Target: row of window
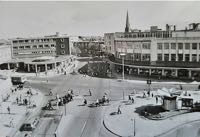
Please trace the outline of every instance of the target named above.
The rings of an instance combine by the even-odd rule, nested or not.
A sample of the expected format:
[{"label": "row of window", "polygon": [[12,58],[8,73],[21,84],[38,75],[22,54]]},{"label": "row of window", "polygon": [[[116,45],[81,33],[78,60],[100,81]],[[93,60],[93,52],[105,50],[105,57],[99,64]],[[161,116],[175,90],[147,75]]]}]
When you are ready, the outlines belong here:
[{"label": "row of window", "polygon": [[[25,40],[15,40],[13,41],[14,45],[16,43],[28,43],[41,42],[53,42],[57,40],[55,39],[32,39],[28,40],[29,39]],[[61,38],[60,41],[63,42],[64,42],[64,38]]]},{"label": "row of window", "polygon": [[55,47],[55,45],[54,44],[48,45],[50,44],[46,44],[44,45],[35,45],[29,46],[31,45],[23,46],[14,46],[13,48],[14,50],[21,49],[33,49],[42,48],[46,48]]},{"label": "row of window", "polygon": [[[186,55],[180,54],[175,55],[177,54],[171,54],[171,61],[187,61],[185,62],[189,61],[188,62],[190,61],[195,62],[200,61],[200,54],[199,56],[199,60],[197,60],[197,54],[192,54],[191,56],[191,60],[190,58],[190,54],[184,54]],[[163,54],[157,54],[157,60],[160,61],[164,61],[162,60],[166,61],[170,61],[170,54],[166,54],[162,55]]]},{"label": "row of window", "polygon": [[126,33],[122,35],[116,37],[125,38],[134,38],[143,37],[141,38],[146,37],[153,37],[162,38],[166,38],[171,37],[171,33],[167,31],[161,32],[163,31],[160,31],[156,32],[142,32],[134,33],[126,34]]},{"label": "row of window", "polygon": [[[151,58],[150,54],[146,54],[136,53],[135,54],[127,53],[125,57],[126,60],[140,61],[150,61],[151,59]],[[120,55],[120,53],[118,53],[118,58],[122,58]]]},{"label": "row of window", "polygon": [[126,47],[136,49],[142,49],[140,48],[145,49],[150,49],[151,47],[151,43],[149,42],[142,42],[144,43],[136,42],[116,42],[116,46],[120,48],[121,47]]},{"label": "row of window", "polygon": [[[49,54],[54,52],[56,51],[34,51],[30,53],[34,54]],[[12,53],[15,55],[16,55],[20,54],[17,52]]]},{"label": "row of window", "polygon": [[199,44],[197,43],[157,43],[157,48],[158,50],[167,49],[178,49],[182,50],[183,49],[187,50],[191,49],[196,50],[198,47],[198,45],[200,50],[200,42]]},{"label": "row of window", "polygon": [[55,51],[35,51],[31,53],[36,54],[40,54],[43,53],[41,54],[53,53]]}]

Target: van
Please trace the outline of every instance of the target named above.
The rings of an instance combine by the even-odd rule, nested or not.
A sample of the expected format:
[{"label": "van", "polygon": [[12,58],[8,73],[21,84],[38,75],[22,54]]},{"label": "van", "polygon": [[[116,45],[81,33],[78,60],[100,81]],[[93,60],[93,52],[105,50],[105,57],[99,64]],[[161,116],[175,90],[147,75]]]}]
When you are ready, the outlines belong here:
[{"label": "van", "polygon": [[22,132],[23,131],[33,131],[36,127],[39,122],[39,118],[35,118],[31,120],[30,121],[30,122],[25,123],[21,126],[19,130]]},{"label": "van", "polygon": [[11,76],[11,81],[13,85],[18,84],[24,84],[26,81],[26,77],[24,76]]}]

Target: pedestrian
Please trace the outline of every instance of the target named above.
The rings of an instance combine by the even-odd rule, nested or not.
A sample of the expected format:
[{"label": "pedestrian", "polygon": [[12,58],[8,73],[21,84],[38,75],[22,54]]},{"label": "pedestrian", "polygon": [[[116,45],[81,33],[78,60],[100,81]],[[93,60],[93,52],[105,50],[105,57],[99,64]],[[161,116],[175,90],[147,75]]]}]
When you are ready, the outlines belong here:
[{"label": "pedestrian", "polygon": [[134,98],[131,98],[132,103],[134,103]]},{"label": "pedestrian", "polygon": [[18,105],[19,100],[17,96],[16,101]]},{"label": "pedestrian", "polygon": [[92,96],[91,90],[89,88],[89,96]]},{"label": "pedestrian", "polygon": [[180,85],[180,90],[184,89],[183,88],[181,84]]},{"label": "pedestrian", "polygon": [[96,102],[96,107],[99,106],[99,99],[97,99]]},{"label": "pedestrian", "polygon": [[143,98],[147,97],[146,96],[145,92],[143,92]]},{"label": "pedestrian", "polygon": [[59,95],[57,93],[56,95],[56,99],[58,100],[59,99]]},{"label": "pedestrian", "polygon": [[7,110],[8,110],[8,114],[10,114],[10,107],[8,105]]},{"label": "pedestrian", "polygon": [[52,90],[51,88],[49,94],[51,97],[53,95]]},{"label": "pedestrian", "polygon": [[129,94],[128,96],[129,100],[131,100],[131,96]]},{"label": "pedestrian", "polygon": [[13,118],[10,118],[10,122],[9,126],[12,127],[14,127],[13,120]]},{"label": "pedestrian", "polygon": [[154,97],[154,94],[152,92],[152,97]]},{"label": "pedestrian", "polygon": [[87,105],[87,101],[88,100],[84,99],[84,105]]},{"label": "pedestrian", "polygon": [[158,102],[158,97],[156,95],[156,105]]},{"label": "pedestrian", "polygon": [[73,89],[71,89],[71,93],[73,96]]},{"label": "pedestrian", "polygon": [[117,113],[119,114],[123,113],[121,111],[121,104],[120,106],[119,104]]},{"label": "pedestrian", "polygon": [[150,91],[147,92],[148,96],[149,98],[150,96]]}]

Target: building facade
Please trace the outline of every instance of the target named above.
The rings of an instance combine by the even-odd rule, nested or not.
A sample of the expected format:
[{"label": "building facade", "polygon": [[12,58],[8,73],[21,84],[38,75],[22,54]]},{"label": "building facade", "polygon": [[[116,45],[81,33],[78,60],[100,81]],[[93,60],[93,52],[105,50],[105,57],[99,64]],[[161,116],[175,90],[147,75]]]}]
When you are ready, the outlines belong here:
[{"label": "building facade", "polygon": [[92,55],[96,56],[100,55],[103,51],[103,48],[104,42],[102,37],[83,37],[79,38],[79,40],[73,43],[73,46],[79,49],[79,53],[76,54],[79,54],[81,56],[85,56]]},{"label": "building facade", "polygon": [[145,73],[148,75],[156,75],[178,77],[185,77],[193,79],[197,78],[200,74],[200,29],[200,25],[197,23],[193,23],[188,26],[190,27],[183,30],[176,30],[176,25],[166,25],[166,30],[160,30],[157,26],[153,26],[147,31],[136,30],[131,30],[129,25],[128,12],[127,15],[125,32],[105,33],[104,36],[105,44],[107,53],[111,54],[115,63],[120,63],[122,58],[122,53],[125,53],[124,60],[125,58],[125,63],[128,69],[128,73],[134,73],[138,74]]},{"label": "building facade", "polygon": [[12,58],[31,58],[45,56],[51,56],[66,55],[70,55],[70,46],[69,37],[62,37],[57,36],[53,37],[48,37],[30,38],[25,38],[13,39],[12,42],[11,50]]},{"label": "building facade", "polygon": [[7,63],[0,64],[0,68],[3,69],[15,69],[16,71],[33,72],[37,73],[42,72],[46,72],[49,70],[56,70],[60,72],[64,72],[67,67],[71,65],[74,60],[75,59],[71,56],[71,52],[74,38],[72,38],[65,36],[60,36],[57,34],[55,35],[42,37],[34,38],[22,38],[12,39],[11,42],[11,59],[6,62]]}]

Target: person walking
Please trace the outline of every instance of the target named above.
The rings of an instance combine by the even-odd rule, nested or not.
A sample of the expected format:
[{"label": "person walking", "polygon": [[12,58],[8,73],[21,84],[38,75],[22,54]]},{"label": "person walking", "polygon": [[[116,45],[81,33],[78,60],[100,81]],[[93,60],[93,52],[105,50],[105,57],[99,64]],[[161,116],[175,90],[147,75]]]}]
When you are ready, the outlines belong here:
[{"label": "person walking", "polygon": [[89,88],[89,96],[92,96],[91,90]]},{"label": "person walking", "polygon": [[88,100],[84,99],[84,105],[87,105],[87,101]]},{"label": "person walking", "polygon": [[131,100],[133,104],[134,102],[134,98],[132,96]]},{"label": "person walking", "polygon": [[128,95],[129,101],[131,100],[131,95]]},{"label": "person walking", "polygon": [[10,122],[9,125],[10,127],[14,127],[13,120],[13,118],[10,118]]},{"label": "person walking", "polygon": [[158,97],[156,95],[156,105],[158,102]]},{"label": "person walking", "polygon": [[117,112],[118,114],[122,114],[121,109],[121,105],[118,106],[118,111]]},{"label": "person walking", "polygon": [[8,110],[8,114],[10,114],[10,107],[8,105],[7,110]]}]

